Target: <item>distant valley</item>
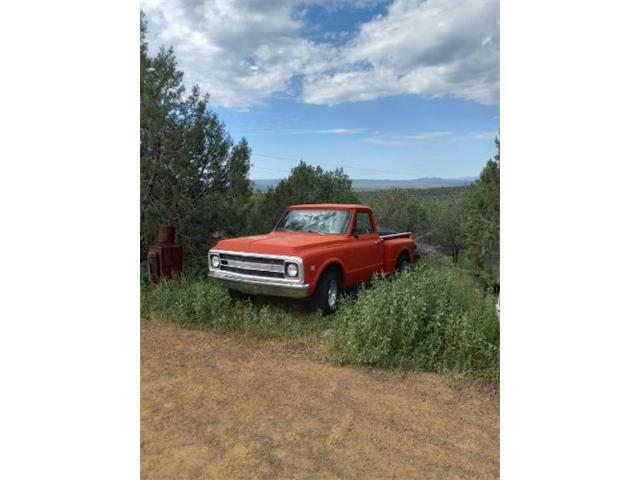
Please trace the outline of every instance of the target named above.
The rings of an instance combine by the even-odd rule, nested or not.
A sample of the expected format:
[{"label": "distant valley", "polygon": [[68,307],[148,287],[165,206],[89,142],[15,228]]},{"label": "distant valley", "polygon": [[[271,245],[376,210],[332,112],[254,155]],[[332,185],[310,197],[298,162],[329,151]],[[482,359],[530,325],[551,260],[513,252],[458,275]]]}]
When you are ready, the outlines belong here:
[{"label": "distant valley", "polygon": [[[403,180],[381,179],[352,179],[353,190],[358,191],[364,191],[381,190],[397,188],[404,189],[420,189],[442,187],[468,186],[476,179],[472,177],[464,177],[455,179],[434,177],[424,177],[415,179]],[[271,187],[275,187],[280,181],[280,179],[256,179],[252,181],[256,189],[264,191]]]}]

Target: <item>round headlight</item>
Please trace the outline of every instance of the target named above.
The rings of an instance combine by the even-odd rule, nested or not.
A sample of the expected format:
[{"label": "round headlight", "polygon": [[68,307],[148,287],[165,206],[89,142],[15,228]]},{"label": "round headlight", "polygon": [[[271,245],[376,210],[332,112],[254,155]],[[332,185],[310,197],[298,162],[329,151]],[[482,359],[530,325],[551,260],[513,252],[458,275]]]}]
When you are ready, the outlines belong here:
[{"label": "round headlight", "polygon": [[298,274],[298,267],[297,265],[293,263],[289,263],[286,269],[286,273],[288,277],[296,277]]},{"label": "round headlight", "polygon": [[213,268],[218,268],[220,265],[220,259],[218,255],[212,255],[211,260],[211,264]]}]

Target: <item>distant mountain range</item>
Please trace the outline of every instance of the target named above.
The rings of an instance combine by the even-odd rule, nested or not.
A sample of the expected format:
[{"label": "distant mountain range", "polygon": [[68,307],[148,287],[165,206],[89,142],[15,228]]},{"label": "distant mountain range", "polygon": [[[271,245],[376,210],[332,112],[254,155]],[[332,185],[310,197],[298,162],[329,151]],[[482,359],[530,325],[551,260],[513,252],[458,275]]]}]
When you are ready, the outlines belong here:
[{"label": "distant mountain range", "polygon": [[[352,186],[355,191],[380,190],[396,188],[408,189],[411,188],[417,188],[421,189],[428,188],[445,187],[464,186],[469,185],[477,178],[473,177],[464,177],[452,179],[448,178],[430,177],[424,177],[407,180],[377,179],[352,179]],[[275,187],[282,179],[257,179],[252,181],[256,188],[263,191],[271,187]]]}]

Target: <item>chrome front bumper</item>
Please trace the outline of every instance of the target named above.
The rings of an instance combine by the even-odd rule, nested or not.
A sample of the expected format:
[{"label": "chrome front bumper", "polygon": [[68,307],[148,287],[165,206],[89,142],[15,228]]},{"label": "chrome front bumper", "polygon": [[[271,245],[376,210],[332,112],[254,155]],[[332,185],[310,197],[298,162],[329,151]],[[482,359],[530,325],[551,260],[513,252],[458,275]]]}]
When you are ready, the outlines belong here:
[{"label": "chrome front bumper", "polygon": [[309,296],[309,285],[302,283],[292,283],[269,278],[262,279],[254,277],[250,278],[234,273],[216,270],[208,272],[208,276],[226,288],[236,290],[245,293],[255,295],[264,295],[294,298],[305,298]]}]

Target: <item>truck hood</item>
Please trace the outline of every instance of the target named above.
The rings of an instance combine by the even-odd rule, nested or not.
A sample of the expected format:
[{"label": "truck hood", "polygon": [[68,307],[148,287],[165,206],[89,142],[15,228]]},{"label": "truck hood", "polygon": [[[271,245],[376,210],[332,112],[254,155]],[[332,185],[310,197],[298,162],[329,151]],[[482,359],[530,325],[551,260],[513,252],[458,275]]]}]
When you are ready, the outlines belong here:
[{"label": "truck hood", "polygon": [[215,249],[280,255],[294,255],[298,256],[306,250],[319,247],[327,247],[344,243],[346,237],[337,235],[325,235],[316,233],[302,232],[273,232],[266,234],[228,239],[219,241],[214,247]]}]

